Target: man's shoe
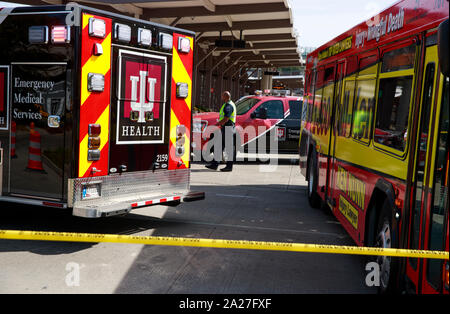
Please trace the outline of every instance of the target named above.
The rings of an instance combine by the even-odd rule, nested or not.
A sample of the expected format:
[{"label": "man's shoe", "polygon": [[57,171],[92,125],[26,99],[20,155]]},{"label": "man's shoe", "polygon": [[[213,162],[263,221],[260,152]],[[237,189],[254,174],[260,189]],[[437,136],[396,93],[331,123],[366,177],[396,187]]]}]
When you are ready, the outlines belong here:
[{"label": "man's shoe", "polygon": [[229,167],[225,167],[225,168],[220,169],[220,171],[225,172],[231,172],[233,168]]},{"label": "man's shoe", "polygon": [[205,167],[212,170],[216,170],[218,169],[218,165],[214,164],[209,163],[211,164],[206,164]]}]

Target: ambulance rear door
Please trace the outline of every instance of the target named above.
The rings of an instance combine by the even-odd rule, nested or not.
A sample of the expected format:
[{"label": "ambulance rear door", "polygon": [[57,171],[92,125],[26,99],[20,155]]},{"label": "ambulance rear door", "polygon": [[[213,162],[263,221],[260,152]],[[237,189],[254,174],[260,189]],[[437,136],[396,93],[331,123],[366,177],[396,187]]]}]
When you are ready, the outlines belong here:
[{"label": "ambulance rear door", "polygon": [[10,127],[11,131],[9,157],[10,164],[9,171],[9,182],[8,193],[12,196],[26,196],[58,200],[63,200],[63,191],[64,165],[66,156],[65,151],[65,132],[64,128],[65,116],[67,63],[21,63],[12,63],[11,72],[10,116],[11,120]]}]

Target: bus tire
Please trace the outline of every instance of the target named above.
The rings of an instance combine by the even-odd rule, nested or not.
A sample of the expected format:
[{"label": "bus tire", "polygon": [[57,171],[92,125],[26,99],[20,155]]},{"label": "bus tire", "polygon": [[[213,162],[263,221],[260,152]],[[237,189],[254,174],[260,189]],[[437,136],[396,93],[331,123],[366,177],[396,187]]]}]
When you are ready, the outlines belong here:
[{"label": "bus tire", "polygon": [[[398,237],[397,233],[392,226],[393,219],[392,214],[392,207],[387,197],[382,204],[377,226],[377,231],[375,235],[375,246],[382,248],[398,248]],[[387,294],[394,293],[397,287],[396,283],[398,272],[399,262],[398,258],[394,257],[379,256],[375,258],[379,266],[380,276],[378,291],[381,294]]]},{"label": "bus tire", "polygon": [[320,208],[321,204],[321,201],[319,196],[316,191],[317,191],[317,182],[318,178],[317,169],[317,160],[315,151],[312,151],[312,152],[308,161],[308,169],[309,167],[308,174],[309,172],[308,181],[307,193],[308,195],[308,201],[311,207],[316,208]]}]

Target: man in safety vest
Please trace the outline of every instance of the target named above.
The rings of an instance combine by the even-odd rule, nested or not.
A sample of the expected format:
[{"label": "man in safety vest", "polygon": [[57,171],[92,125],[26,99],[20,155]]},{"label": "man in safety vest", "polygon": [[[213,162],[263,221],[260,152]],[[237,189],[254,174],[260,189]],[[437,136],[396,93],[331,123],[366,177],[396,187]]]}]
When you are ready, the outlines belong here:
[{"label": "man in safety vest", "polygon": [[[221,108],[219,114],[219,120],[216,126],[220,127],[221,137],[222,142],[220,146],[216,147],[217,140],[214,144],[214,160],[210,163],[205,166],[209,169],[217,170],[219,163],[221,160],[223,150],[225,149],[228,157],[225,168],[219,169],[222,171],[232,171],[233,167],[233,163],[236,155],[235,144],[235,133],[236,111],[236,107],[231,98],[230,92],[226,91],[222,94],[222,99],[224,103]],[[217,149],[221,146],[221,150]]]}]

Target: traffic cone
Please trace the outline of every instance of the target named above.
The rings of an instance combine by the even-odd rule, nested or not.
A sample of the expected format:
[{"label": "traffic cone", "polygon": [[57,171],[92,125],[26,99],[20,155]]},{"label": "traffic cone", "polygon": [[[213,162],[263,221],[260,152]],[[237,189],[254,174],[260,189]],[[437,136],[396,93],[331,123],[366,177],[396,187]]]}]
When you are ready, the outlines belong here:
[{"label": "traffic cone", "polygon": [[11,158],[17,158],[16,151],[16,124],[13,120],[11,123],[11,146],[10,150],[11,154]]},{"label": "traffic cone", "polygon": [[34,128],[34,122],[31,122],[30,127],[29,151],[29,155],[27,169],[33,170],[44,171],[41,156],[41,135]]}]

